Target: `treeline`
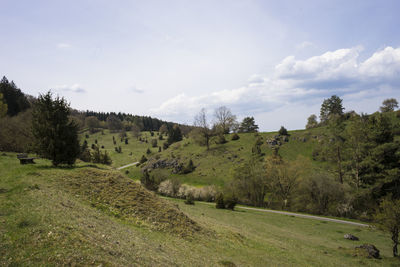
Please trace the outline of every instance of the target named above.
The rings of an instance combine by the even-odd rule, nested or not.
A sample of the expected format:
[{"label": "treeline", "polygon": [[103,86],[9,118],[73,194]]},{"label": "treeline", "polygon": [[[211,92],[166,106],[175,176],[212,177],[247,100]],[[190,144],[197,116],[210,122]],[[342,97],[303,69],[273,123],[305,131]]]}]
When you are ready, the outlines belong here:
[{"label": "treeline", "polygon": [[83,114],[85,118],[88,117],[95,117],[101,122],[106,122],[109,117],[113,117],[117,118],[121,121],[129,122],[132,124],[138,125],[142,131],[158,131],[160,127],[164,124],[167,126],[168,130],[172,128],[175,123],[171,122],[167,122],[159,119],[148,116],[141,116],[124,113],[106,112],[108,113],[102,112],[98,112],[88,110],[84,112],[77,112]]},{"label": "treeline", "polygon": [[25,94],[19,89],[13,81],[10,82],[6,77],[3,77],[0,82],[0,151],[13,151],[17,152],[32,151],[32,143],[33,137],[31,129],[32,113],[32,107],[35,102],[35,98]]},{"label": "treeline", "polygon": [[[0,151],[27,152],[33,152],[32,143],[33,143],[32,126],[32,112],[33,108],[38,101],[38,99],[32,96],[24,94],[12,80],[11,82],[4,76],[0,82]],[[147,116],[139,116],[130,114],[110,112],[111,113],[88,111],[80,111],[72,109],[68,105],[69,113],[69,120],[73,121],[81,132],[89,129],[92,133],[100,130],[107,129],[114,132],[129,131],[135,132],[148,131],[157,131],[162,128],[169,132],[173,130],[175,123],[165,121]],[[178,125],[184,135],[188,134],[193,127],[185,125]]]}]

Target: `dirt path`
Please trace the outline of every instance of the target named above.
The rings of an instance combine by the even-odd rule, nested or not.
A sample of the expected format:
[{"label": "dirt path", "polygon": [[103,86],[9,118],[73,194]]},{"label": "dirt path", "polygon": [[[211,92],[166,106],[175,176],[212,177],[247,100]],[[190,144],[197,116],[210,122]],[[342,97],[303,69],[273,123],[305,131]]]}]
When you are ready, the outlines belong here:
[{"label": "dirt path", "polygon": [[370,226],[366,224],[349,221],[324,217],[295,213],[282,211],[272,210],[267,209],[255,208],[240,206],[236,206],[236,208],[241,209],[253,210],[265,212],[274,213],[292,216],[306,218],[319,220],[323,221],[327,221],[339,223],[347,224],[364,227]]},{"label": "dirt path", "polygon": [[131,163],[127,165],[122,166],[117,168],[117,170],[120,170],[128,167],[133,166],[139,163],[140,162],[133,162],[135,163]]},{"label": "dirt path", "polygon": [[[280,214],[285,215],[298,217],[312,219],[323,221],[326,221],[339,223],[346,224],[363,227],[368,227],[371,225],[355,222],[338,219],[324,217],[311,215],[295,213],[291,212],[272,210],[269,209],[255,208],[243,206],[237,206],[234,208],[239,209],[252,210],[264,212]],[[215,205],[215,203],[196,201],[196,203],[200,203],[210,205]],[[163,197],[164,198],[168,199],[169,198]]]}]

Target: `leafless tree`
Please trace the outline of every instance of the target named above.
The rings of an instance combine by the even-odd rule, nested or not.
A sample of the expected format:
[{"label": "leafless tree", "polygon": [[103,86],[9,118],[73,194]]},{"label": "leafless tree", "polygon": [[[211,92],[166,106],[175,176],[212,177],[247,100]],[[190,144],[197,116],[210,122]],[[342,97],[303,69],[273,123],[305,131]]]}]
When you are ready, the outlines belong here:
[{"label": "leafless tree", "polygon": [[206,110],[204,108],[195,116],[194,120],[194,124],[197,128],[197,131],[196,131],[203,140],[206,146],[208,151],[209,147],[210,140],[213,135],[213,133],[207,120]]},{"label": "leafless tree", "polygon": [[221,130],[223,134],[225,134],[229,133],[236,122],[236,116],[231,113],[230,109],[224,106],[221,106],[215,110],[214,115],[216,121],[215,124],[216,128]]}]

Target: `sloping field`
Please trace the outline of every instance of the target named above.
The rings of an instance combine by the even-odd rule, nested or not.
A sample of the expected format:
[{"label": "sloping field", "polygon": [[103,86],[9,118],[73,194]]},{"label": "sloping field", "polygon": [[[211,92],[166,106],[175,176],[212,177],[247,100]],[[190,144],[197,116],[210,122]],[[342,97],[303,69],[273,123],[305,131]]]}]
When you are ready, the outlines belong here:
[{"label": "sloping field", "polygon": [[[182,201],[161,199],[119,173],[101,165],[78,164],[75,168],[53,168],[47,160],[38,160],[36,165],[20,165],[14,153],[0,154],[0,266],[70,265],[75,266],[263,266],[352,266],[356,265],[377,266],[397,266],[399,261],[391,257],[390,237],[378,230],[329,222],[323,222],[277,214],[269,214],[251,210],[239,211],[217,210],[214,206],[197,203],[193,206],[184,205]],[[355,255],[354,246],[364,243],[374,243],[381,251],[382,259],[368,259]],[[343,239],[344,233],[352,233],[360,237],[360,241],[353,242]]]}]

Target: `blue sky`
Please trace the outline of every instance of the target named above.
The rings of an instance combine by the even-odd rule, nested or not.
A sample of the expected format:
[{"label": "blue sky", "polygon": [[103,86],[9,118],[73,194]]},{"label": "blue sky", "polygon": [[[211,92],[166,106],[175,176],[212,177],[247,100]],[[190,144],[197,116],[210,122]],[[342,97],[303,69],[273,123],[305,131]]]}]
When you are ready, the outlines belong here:
[{"label": "blue sky", "polygon": [[400,30],[399,1],[249,1],[243,0],[215,1],[72,1],[14,1],[0,0],[0,74],[12,79],[25,92],[36,96],[51,89],[56,93],[67,98],[72,107],[82,110],[113,111],[155,116],[167,120],[191,124],[194,116],[202,107],[206,108],[211,116],[215,108],[222,105],[228,106],[239,119],[253,115],[262,130],[277,130],[282,124],[289,129],[303,129],[309,114],[318,114],[323,99],[335,94],[343,97],[345,109],[371,113],[378,110],[383,99],[393,97],[400,101]]}]

